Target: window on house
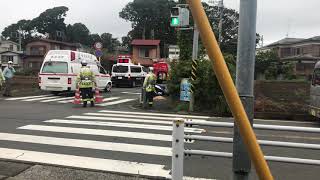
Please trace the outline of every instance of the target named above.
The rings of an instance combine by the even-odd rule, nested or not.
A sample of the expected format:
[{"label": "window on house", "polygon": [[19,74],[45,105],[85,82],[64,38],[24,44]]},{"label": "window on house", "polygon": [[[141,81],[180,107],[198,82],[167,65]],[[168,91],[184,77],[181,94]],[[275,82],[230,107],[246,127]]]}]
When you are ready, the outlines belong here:
[{"label": "window on house", "polygon": [[308,54],[308,49],[306,48],[302,48],[302,54]]},{"label": "window on house", "polygon": [[301,54],[301,50],[302,49],[298,48],[296,50],[297,53],[295,54],[300,55]]},{"label": "window on house", "polygon": [[281,57],[287,57],[292,56],[292,53],[291,48],[281,48],[280,53],[281,53]]},{"label": "window on house", "polygon": [[15,46],[11,45],[10,44],[9,51],[13,51],[14,47]]},{"label": "window on house", "polygon": [[45,55],[45,48],[41,46],[33,46],[35,47],[31,47],[30,50],[30,55]]},{"label": "window on house", "polygon": [[145,48],[141,48],[140,50],[139,48],[139,57],[145,58],[149,58],[150,56],[149,49]]},{"label": "window on house", "polygon": [[9,61],[13,61],[14,57],[13,59],[13,56],[3,55],[1,57],[2,63],[7,63]]}]

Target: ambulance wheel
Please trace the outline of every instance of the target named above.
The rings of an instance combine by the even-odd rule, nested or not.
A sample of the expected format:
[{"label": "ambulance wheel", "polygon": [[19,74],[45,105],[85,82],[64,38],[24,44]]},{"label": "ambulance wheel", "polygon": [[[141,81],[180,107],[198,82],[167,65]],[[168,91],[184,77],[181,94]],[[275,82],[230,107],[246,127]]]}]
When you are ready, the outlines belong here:
[{"label": "ambulance wheel", "polygon": [[112,88],[112,87],[111,83],[109,83],[106,85],[105,92],[110,92]]}]

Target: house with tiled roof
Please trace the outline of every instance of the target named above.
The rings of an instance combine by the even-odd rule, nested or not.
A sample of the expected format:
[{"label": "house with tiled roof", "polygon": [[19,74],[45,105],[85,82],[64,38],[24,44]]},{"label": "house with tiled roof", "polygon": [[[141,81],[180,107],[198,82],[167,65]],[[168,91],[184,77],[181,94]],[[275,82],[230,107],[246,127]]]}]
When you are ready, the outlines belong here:
[{"label": "house with tiled roof", "polygon": [[294,62],[295,66],[294,70],[296,75],[309,76],[312,74],[314,66],[317,61],[320,61],[320,36],[316,36],[314,37],[305,39],[299,38],[285,38],[278,41],[270,44],[258,49],[258,51],[275,50],[278,55],[278,56],[282,62]]},{"label": "house with tiled roof", "polygon": [[28,69],[33,71],[35,72],[39,72],[41,66],[45,56],[48,51],[53,50],[72,50],[76,51],[81,49],[82,48],[80,44],[78,43],[71,43],[53,40],[47,39],[34,39],[26,44],[25,50],[25,54],[23,59],[23,63],[24,69]]},{"label": "house with tiled roof", "polygon": [[160,59],[160,40],[151,40],[139,39],[135,39],[131,42],[132,48],[132,58],[135,62],[145,66],[152,66],[154,60]]}]

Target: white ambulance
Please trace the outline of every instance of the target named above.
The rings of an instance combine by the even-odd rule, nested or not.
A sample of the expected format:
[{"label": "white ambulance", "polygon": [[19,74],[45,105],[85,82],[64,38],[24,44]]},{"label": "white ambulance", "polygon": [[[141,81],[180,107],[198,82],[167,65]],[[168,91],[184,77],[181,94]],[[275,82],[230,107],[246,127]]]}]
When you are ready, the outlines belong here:
[{"label": "white ambulance", "polygon": [[112,81],[114,86],[118,87],[122,85],[128,85],[131,87],[142,86],[145,78],[147,74],[146,70],[147,69],[139,64],[134,64],[132,61],[131,56],[127,55],[121,55],[118,57],[117,64],[112,65]]},{"label": "white ambulance", "polygon": [[95,73],[98,88],[107,92],[111,91],[112,84],[110,75],[106,73],[105,69],[102,67],[95,56],[91,54],[80,52],[68,50],[50,50],[46,55],[40,70],[39,75],[39,83],[40,89],[46,91],[50,91],[55,94],[64,91],[76,91],[76,76],[80,73],[81,65],[81,61],[86,60],[90,68]]}]

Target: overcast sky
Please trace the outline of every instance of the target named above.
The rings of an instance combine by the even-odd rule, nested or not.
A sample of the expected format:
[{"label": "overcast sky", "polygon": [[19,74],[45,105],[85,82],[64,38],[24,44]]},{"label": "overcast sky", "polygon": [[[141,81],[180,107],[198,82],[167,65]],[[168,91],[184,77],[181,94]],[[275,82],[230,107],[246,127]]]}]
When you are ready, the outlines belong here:
[{"label": "overcast sky", "polygon": [[[78,22],[82,22],[89,28],[92,33],[100,33],[107,32],[111,33],[116,37],[125,36],[131,27],[130,23],[121,19],[118,15],[121,10],[130,0],[27,0],[13,0],[5,1],[3,0],[0,5],[1,9],[0,14],[0,31],[2,32],[3,28],[22,19],[31,19],[38,16],[42,12],[47,9],[57,6],[67,6],[69,10],[67,15],[66,22],[72,24]],[[258,0],[258,7],[257,30],[259,34],[264,35],[265,44],[267,44],[285,37],[287,33],[290,37],[305,38],[320,35],[320,14],[318,13],[320,5],[320,0]],[[239,0],[224,0],[227,7],[238,10],[240,5]]]}]

